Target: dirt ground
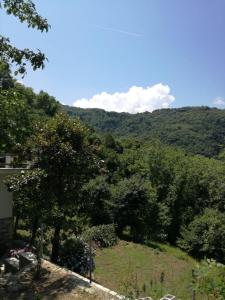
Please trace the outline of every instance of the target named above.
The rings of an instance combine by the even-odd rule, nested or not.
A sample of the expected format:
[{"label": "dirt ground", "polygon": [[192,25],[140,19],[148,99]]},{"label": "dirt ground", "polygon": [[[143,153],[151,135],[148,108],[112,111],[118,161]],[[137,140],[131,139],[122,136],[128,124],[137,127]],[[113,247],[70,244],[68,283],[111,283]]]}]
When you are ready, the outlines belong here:
[{"label": "dirt ground", "polygon": [[0,300],[9,300],[13,299],[22,300],[72,300],[99,300],[109,300],[113,297],[104,295],[94,286],[90,286],[88,282],[84,282],[84,281],[76,277],[71,273],[66,270],[61,268],[46,261],[44,261],[42,265],[42,273],[40,279],[33,279],[34,275],[34,271],[30,271],[23,274],[20,271],[17,275],[12,275],[8,280],[9,284],[3,288],[0,289]]}]

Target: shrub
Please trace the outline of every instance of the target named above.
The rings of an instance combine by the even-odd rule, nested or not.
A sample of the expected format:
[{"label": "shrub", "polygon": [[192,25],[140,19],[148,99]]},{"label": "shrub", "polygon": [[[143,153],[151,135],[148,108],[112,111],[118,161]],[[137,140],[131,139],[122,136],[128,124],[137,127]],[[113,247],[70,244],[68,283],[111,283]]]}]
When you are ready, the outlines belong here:
[{"label": "shrub", "polygon": [[91,271],[93,272],[95,267],[93,257],[94,257],[94,253],[93,249],[91,254],[90,249],[87,243],[85,243],[82,239],[78,238],[70,238],[66,240],[65,240],[61,246],[60,250],[60,254],[59,263],[60,265],[65,267],[80,274],[85,275],[87,274],[91,265]]},{"label": "shrub", "polygon": [[183,228],[181,235],[182,239],[178,240],[178,245],[190,254],[197,257],[201,258],[205,257],[209,258],[213,258],[220,262],[225,263],[225,218],[224,213],[221,213],[216,210],[212,209],[206,209],[202,216],[196,216],[194,220],[191,222],[187,228]]},{"label": "shrub", "polygon": [[201,264],[197,265],[197,267],[194,271],[193,276],[194,274],[193,281],[193,288],[202,295],[207,295],[208,299],[212,299],[219,300],[225,299],[225,265],[219,263],[214,260],[206,259],[208,260],[204,260]]},{"label": "shrub", "polygon": [[105,248],[110,247],[116,244],[118,240],[115,232],[115,228],[114,224],[110,224],[108,225],[104,225],[94,226],[84,232],[82,236],[85,241],[93,240],[99,247],[101,247]]}]

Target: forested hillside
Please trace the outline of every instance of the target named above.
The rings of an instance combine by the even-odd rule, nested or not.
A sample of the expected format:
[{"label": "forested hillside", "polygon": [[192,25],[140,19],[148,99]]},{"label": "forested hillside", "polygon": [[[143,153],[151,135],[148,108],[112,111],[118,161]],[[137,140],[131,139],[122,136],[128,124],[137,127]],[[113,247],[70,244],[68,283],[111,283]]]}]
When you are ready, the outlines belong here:
[{"label": "forested hillside", "polygon": [[201,154],[207,156],[216,156],[225,145],[225,110],[206,107],[188,107],[173,109],[167,109],[157,110],[152,113],[148,112],[136,114],[109,112],[97,109],[83,109],[74,107],[64,106],[65,109],[70,116],[78,116],[87,124],[100,132],[110,132],[119,136],[129,136],[137,137],[141,139],[150,139],[155,138],[159,139],[164,143],[180,147],[193,154]]},{"label": "forested hillside", "polygon": [[[37,245],[39,224],[43,223],[46,227],[46,253],[52,261],[80,273],[87,274],[88,266],[86,256],[87,241],[91,238],[103,247],[113,246],[119,238],[151,246],[153,242],[168,243],[179,247],[197,259],[212,258],[221,263],[225,263],[225,223],[224,219],[225,201],[225,167],[224,156],[220,160],[192,154],[187,151],[209,155],[215,155],[223,146],[224,140],[223,125],[225,121],[225,114],[223,110],[204,108],[190,108],[163,110],[138,115],[107,113],[101,110],[83,110],[66,107],[69,116],[62,112],[62,107],[56,99],[43,92],[36,94],[30,89],[16,82],[9,76],[9,80],[3,81],[0,96],[0,151],[6,151],[17,154],[19,161],[28,158],[31,162],[31,169],[7,179],[6,183],[10,191],[14,192],[15,237],[20,225],[29,233],[29,246]],[[9,69],[2,66],[1,72],[10,74]],[[78,115],[88,126],[73,117]],[[96,127],[99,133],[91,129],[87,127]],[[180,149],[174,145],[184,148],[188,151]],[[78,256],[77,248],[82,250]],[[174,144],[169,146],[164,143]]]}]

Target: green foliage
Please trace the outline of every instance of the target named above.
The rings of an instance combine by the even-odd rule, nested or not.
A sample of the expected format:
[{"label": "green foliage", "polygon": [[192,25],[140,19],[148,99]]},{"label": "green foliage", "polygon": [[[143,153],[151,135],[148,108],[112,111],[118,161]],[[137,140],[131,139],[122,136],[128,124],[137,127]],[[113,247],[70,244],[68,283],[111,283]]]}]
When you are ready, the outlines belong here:
[{"label": "green foliage", "polygon": [[87,230],[82,234],[83,239],[88,242],[88,241],[92,240],[93,241],[100,247],[105,248],[110,247],[116,245],[116,244],[118,241],[115,231],[115,227],[114,224],[107,224],[109,225],[104,225],[94,226]]},{"label": "green foliage", "polygon": [[97,176],[96,178],[92,179],[86,184],[84,185],[82,193],[87,202],[86,213],[88,213],[91,225],[98,225],[103,224],[112,223],[111,204],[111,195],[110,186],[107,181],[107,178],[104,176]]},{"label": "green foliage", "polygon": [[11,75],[11,71],[8,64],[1,61],[0,62],[0,89],[8,89],[13,87],[14,86],[14,82]]},{"label": "green foliage", "polygon": [[139,176],[134,176],[129,179],[122,180],[116,185],[112,188],[114,208],[114,221],[117,225],[117,230],[120,237],[125,228],[128,227],[130,236],[136,241],[140,241],[144,239],[144,237],[149,236],[157,222],[157,211],[156,194],[154,189],[151,184],[145,181]]},{"label": "green foliage", "polygon": [[[151,279],[151,281],[146,283],[140,284],[140,280],[138,274],[133,272],[128,272],[127,276],[126,276],[125,280],[123,280],[121,287],[121,291],[125,298],[124,300],[128,300],[145,299],[144,296],[151,295],[152,298],[157,299],[161,298],[164,294],[164,286],[165,274],[163,271],[160,275],[159,281],[158,282],[154,281],[154,283]],[[144,298],[139,298],[139,297],[143,297]]]},{"label": "green foliage", "polygon": [[46,185],[46,179],[47,175],[43,170],[39,169],[30,170],[22,171],[19,174],[11,176],[6,179],[6,183],[8,187],[8,189],[14,193],[14,213],[24,217],[24,219],[29,218],[32,220],[34,217],[38,215],[43,218],[45,217],[48,211],[51,206],[50,202],[45,199],[49,197],[48,188]]},{"label": "green foliage", "polygon": [[138,299],[141,293],[141,289],[138,282],[137,274],[131,273],[126,275],[128,276],[127,277],[123,282],[121,286],[121,290],[125,300],[133,300]]},{"label": "green foliage", "polygon": [[224,131],[225,121],[225,111],[214,108],[204,107],[188,107],[173,109],[164,109],[153,111],[152,113],[148,112],[135,114],[108,112],[97,109],[83,109],[74,107],[64,106],[65,111],[71,116],[77,117],[78,116],[86,123],[94,127],[98,132],[109,133],[122,137],[128,137],[137,138],[142,141],[150,140],[156,138],[167,144],[176,146],[184,149],[193,154],[200,154],[211,157],[216,155],[220,152],[221,148],[225,146],[225,135]]},{"label": "green foliage", "polygon": [[65,114],[58,114],[47,122],[40,130],[40,132],[34,137],[33,144],[34,142],[33,155],[34,159],[39,167],[47,172],[49,181],[49,185],[56,197],[63,193],[65,207],[66,205],[66,195],[72,192],[74,200],[79,195],[81,186],[84,183],[93,175],[93,172],[98,170],[98,162],[95,160],[94,149],[85,142],[85,137],[88,132],[86,127],[78,120],[69,119]]},{"label": "green foliage", "polygon": [[[101,138],[94,130],[86,127],[80,120],[71,118],[64,114],[56,114],[60,107],[59,103],[52,97],[42,91],[37,95],[33,90],[15,82],[11,77],[1,90],[1,100],[0,123],[1,151],[14,150],[18,144],[27,146],[19,152],[26,154],[32,162],[32,169],[42,171],[45,175],[43,180],[39,178],[36,182],[28,179],[27,184],[31,182],[32,192],[26,186],[23,193],[15,190],[15,203],[24,203],[26,215],[35,207],[35,200],[43,205],[43,217],[54,232],[53,249],[59,246],[62,232],[66,237],[71,232],[79,234],[82,227],[115,223],[118,236],[128,238],[134,241],[149,242],[155,240],[168,242],[175,244],[182,239],[185,227],[190,237],[198,233],[191,227],[197,223],[196,219],[208,208],[215,211],[214,217],[224,228],[224,222],[220,216],[224,213],[225,207],[225,163],[220,153],[219,160],[190,154],[180,149],[164,145],[159,141],[154,139],[142,141],[133,138],[118,139],[109,132]],[[189,122],[195,126],[195,117],[206,115],[217,131],[223,121],[213,123],[216,118],[223,120],[223,111],[213,109],[197,108],[195,109],[165,110],[143,115],[138,124],[146,118],[152,118],[156,125],[163,115],[166,122],[178,122],[181,118],[184,122]],[[224,253],[222,247],[216,247],[213,225],[207,221],[207,226],[195,225],[202,230],[199,242],[203,236],[206,240],[204,246],[196,246],[193,250],[185,248],[191,253],[199,257],[205,256],[214,257],[219,261],[224,261]],[[85,111],[77,110],[92,118],[97,111],[101,119],[105,116],[120,118],[113,126],[125,126],[127,118],[138,118],[127,114],[105,113],[104,111],[90,110]],[[11,76],[6,64],[0,68],[0,74]],[[33,223],[41,214],[31,214],[28,222]],[[14,205],[16,214],[22,214],[18,205]],[[218,240],[223,240],[222,231],[218,230]],[[38,192],[41,188],[46,192],[47,197]],[[51,210],[51,216],[45,212],[48,206]],[[27,200],[31,196],[30,207]],[[34,191],[44,199],[37,197]],[[153,125],[151,130],[157,130]],[[41,204],[39,211],[42,212]]]},{"label": "green foliage", "polygon": [[[60,265],[70,269],[71,270],[79,273],[86,276],[89,270],[91,265],[91,271],[93,272],[95,267],[93,258],[94,256],[94,252],[90,253],[90,249],[88,245],[82,240],[78,238],[69,238],[62,243],[60,250],[60,258],[59,263]],[[91,262],[90,260],[91,257]]]},{"label": "green foliage", "polygon": [[46,114],[47,115],[52,117],[53,116],[58,112],[59,108],[59,104],[54,97],[50,96],[49,95],[49,94],[43,91],[40,91],[36,98],[36,105],[37,109],[42,109]]},{"label": "green foliage", "polygon": [[199,264],[195,270],[194,275],[194,282],[193,286],[196,291],[203,295],[207,295],[208,299],[211,300],[221,300],[225,299],[225,266],[219,263],[218,263],[214,260],[205,260],[203,263]]},{"label": "green foliage", "polygon": [[108,148],[112,149],[118,153],[122,153],[123,152],[123,148],[121,144],[119,142],[115,140],[111,134],[106,134],[104,144],[106,148]]},{"label": "green foliage", "polygon": [[36,11],[36,9],[34,3],[30,0],[3,0],[3,6],[6,10],[7,14],[11,14],[18,18],[21,22],[27,22],[28,26],[29,27],[36,28],[39,30],[44,31],[48,31],[49,27],[49,26],[46,19],[42,18]]},{"label": "green foliage", "polygon": [[[9,63],[15,63],[17,67],[15,74],[26,74],[26,62],[29,61],[33,69],[42,68],[44,67],[44,62],[46,59],[45,55],[39,50],[35,52],[29,49],[24,49],[22,50],[15,47],[11,44],[9,38],[4,37],[0,35],[0,56],[2,61]],[[5,9],[7,14],[16,16],[21,22],[26,22],[29,27],[35,28],[41,32],[48,31],[49,27],[50,27],[46,19],[41,17],[37,12],[34,3],[30,0],[2,0],[0,3],[0,8]]]},{"label": "green foliage", "polygon": [[16,145],[24,143],[27,138],[31,133],[32,129],[32,125],[30,113],[29,109],[26,104],[26,103],[20,96],[17,92],[12,89],[10,90],[0,90],[0,152],[8,152],[13,151]]},{"label": "green foliage", "polygon": [[50,116],[54,116],[59,110],[60,106],[58,101],[43,91],[36,95],[31,88],[27,88],[21,84],[17,83],[12,77],[8,64],[0,62],[0,152],[9,152],[14,153],[17,148],[24,144],[28,138],[32,135],[35,129],[35,125],[38,121],[49,118]]},{"label": "green foliage", "polygon": [[47,174],[42,170],[37,168],[31,170],[21,171],[21,173],[7,178],[5,183],[7,184],[9,191],[13,192],[14,197],[13,208],[13,212],[15,217],[17,221],[14,227],[14,234],[17,235],[17,227],[18,223],[21,219],[27,223],[31,229],[30,246],[34,244],[39,224],[44,222],[44,223],[48,224],[49,222],[48,214],[53,205],[50,191],[47,185]]},{"label": "green foliage", "polygon": [[58,114],[42,126],[37,134],[30,141],[28,150],[30,156],[33,160],[33,166],[35,170],[40,169],[46,175],[44,178],[44,184],[40,187],[45,195],[44,198],[46,202],[44,206],[48,205],[51,215],[46,212],[44,217],[48,224],[54,228],[54,234],[52,242],[52,261],[57,262],[59,251],[61,229],[64,228],[71,219],[81,211],[85,210],[86,201],[82,196],[82,188],[93,176],[99,172],[99,161],[97,157],[97,149],[88,143],[86,139],[88,132],[87,128],[78,120],[69,119],[65,114]]},{"label": "green foliage", "polygon": [[202,216],[196,216],[194,220],[189,224],[187,228],[183,229],[181,234],[182,238],[179,242],[179,245],[186,251],[191,254],[201,258],[205,257],[214,258],[219,261],[225,262],[225,218],[224,214],[212,209],[206,209]]},{"label": "green foliage", "polygon": [[[46,173],[45,184],[48,194],[48,202],[51,206],[51,215],[46,218],[48,225],[54,227],[59,244],[61,229],[68,237],[69,231],[79,235],[81,227],[115,223],[118,236],[140,242],[165,241],[174,244],[183,237],[184,228],[188,228],[187,232],[191,232],[187,237],[194,237],[197,231],[189,230],[198,217],[202,215],[205,209],[209,208],[215,211],[213,219],[215,224],[220,223],[220,227],[224,228],[224,222],[222,218],[225,208],[225,193],[224,189],[225,173],[225,162],[198,156],[188,155],[183,151],[169,146],[165,146],[156,141],[142,143],[129,139],[120,142],[124,151],[119,152],[103,143],[93,132],[89,133],[86,127],[79,121],[60,114],[41,126],[36,136],[30,144],[29,154],[33,159],[33,165]],[[220,243],[223,239],[222,231],[213,228],[213,223],[209,226],[196,226],[202,229],[197,237],[198,242],[207,237],[204,246],[198,245],[193,250],[184,248],[192,254],[201,257],[205,256],[214,257],[219,261],[224,261],[224,251]],[[110,145],[114,145],[118,142],[111,139]],[[112,163],[116,162],[112,168]],[[185,247],[180,242],[180,246]]]}]

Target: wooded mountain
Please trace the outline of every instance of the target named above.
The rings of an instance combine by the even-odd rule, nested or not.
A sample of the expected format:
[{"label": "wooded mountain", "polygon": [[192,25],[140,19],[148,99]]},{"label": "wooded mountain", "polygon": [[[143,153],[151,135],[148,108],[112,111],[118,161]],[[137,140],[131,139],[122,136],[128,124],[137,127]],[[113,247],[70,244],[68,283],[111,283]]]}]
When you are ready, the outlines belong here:
[{"label": "wooded mountain", "polygon": [[135,114],[123,113],[109,112],[99,109],[84,109],[68,106],[64,106],[65,111],[71,116],[78,117],[82,120],[89,126],[91,126],[99,132],[106,133],[112,133],[121,137],[135,137],[141,139],[158,139],[167,144],[180,147],[193,154],[200,154],[211,157],[212,156],[216,156],[225,146],[225,110],[221,110],[216,108],[202,107],[187,107],[172,109],[165,109],[157,110],[151,113],[149,112]]}]

